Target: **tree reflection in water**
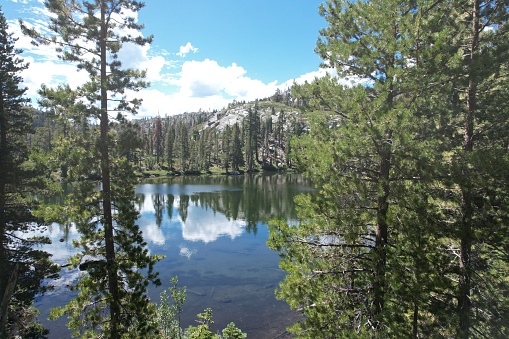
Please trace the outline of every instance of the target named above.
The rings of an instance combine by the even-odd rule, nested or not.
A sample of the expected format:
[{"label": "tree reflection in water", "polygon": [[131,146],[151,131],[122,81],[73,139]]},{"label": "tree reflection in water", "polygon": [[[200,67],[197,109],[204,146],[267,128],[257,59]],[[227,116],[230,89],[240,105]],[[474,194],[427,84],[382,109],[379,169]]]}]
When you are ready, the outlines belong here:
[{"label": "tree reflection in water", "polygon": [[[286,303],[275,299],[274,290],[284,277],[284,272],[278,268],[279,256],[265,245],[268,234],[266,223],[273,217],[283,218],[291,222],[296,220],[293,198],[298,194],[312,190],[311,184],[300,175],[276,175],[269,175],[177,177],[147,180],[136,186],[137,207],[140,213],[138,223],[152,254],[163,254],[167,257],[157,264],[163,286],[149,290],[151,300],[158,301],[160,292],[167,288],[171,277],[178,275],[181,286],[187,286],[188,296],[182,317],[185,326],[193,324],[197,314],[207,307],[212,307],[217,328],[224,328],[231,320],[253,338],[276,337],[284,331],[284,327],[299,319],[300,315],[290,310]],[[66,279],[74,279],[73,272],[68,272],[53,294],[40,298],[36,304],[42,312],[42,320],[51,308],[67,301],[70,291],[65,287]],[[63,263],[74,252],[69,242],[58,242],[63,235],[58,228],[53,228],[49,235],[53,240],[50,250]],[[69,336],[64,325],[47,322],[46,327],[53,329],[50,338]],[[72,230],[68,239],[76,237]]]}]

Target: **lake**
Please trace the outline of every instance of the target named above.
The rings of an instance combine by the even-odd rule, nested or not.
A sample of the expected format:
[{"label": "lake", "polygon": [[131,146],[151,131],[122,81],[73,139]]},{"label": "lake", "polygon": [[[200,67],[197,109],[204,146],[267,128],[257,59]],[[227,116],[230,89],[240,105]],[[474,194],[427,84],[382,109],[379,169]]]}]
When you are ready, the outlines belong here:
[{"label": "lake", "polygon": [[[268,234],[267,223],[273,216],[296,223],[295,207],[293,199],[297,194],[313,191],[311,183],[299,174],[260,174],[235,176],[203,176],[148,179],[137,185],[135,190],[140,216],[138,223],[152,254],[164,254],[165,258],[155,266],[163,284],[159,287],[149,286],[149,294],[152,300],[158,302],[160,293],[170,285],[169,280],[177,274],[180,287],[187,286],[187,296],[181,319],[184,327],[195,323],[196,315],[208,307],[213,310],[214,332],[233,322],[252,338],[272,338],[285,336],[285,327],[302,318],[283,301],[275,300],[274,291],[286,275],[278,266],[279,259],[278,254],[269,249],[266,244]],[[41,321],[51,332],[49,338],[69,337],[64,318],[54,321],[46,321],[50,308],[66,303],[73,296],[67,286],[79,276],[80,271],[63,269],[61,278],[54,282],[55,290],[46,295],[36,298],[35,305],[41,312]],[[76,230],[53,224],[46,233],[53,241],[47,248],[57,263],[64,264],[76,250],[72,245],[72,240],[78,237]]]}]

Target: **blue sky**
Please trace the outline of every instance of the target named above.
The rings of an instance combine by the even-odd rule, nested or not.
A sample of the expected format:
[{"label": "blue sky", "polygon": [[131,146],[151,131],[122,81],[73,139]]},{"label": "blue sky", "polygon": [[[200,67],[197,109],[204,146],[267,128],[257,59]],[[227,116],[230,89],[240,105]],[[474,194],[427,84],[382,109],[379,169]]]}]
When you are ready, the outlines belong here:
[{"label": "blue sky", "polygon": [[[285,89],[295,81],[299,83],[324,74],[324,70],[319,69],[320,59],[313,50],[321,28],[327,24],[318,13],[319,0],[253,0],[145,0],[146,7],[138,13],[138,22],[146,25],[142,35],[154,34],[152,45],[143,47],[127,46],[120,56],[125,65],[147,70],[150,87],[136,95],[144,100],[138,116],[171,115],[189,111],[220,109],[233,100],[251,100],[272,95],[277,88]],[[21,36],[17,21],[19,17],[43,31],[48,19],[42,0],[2,0],[2,9],[12,32],[20,38],[16,46],[26,51],[21,55],[32,65],[22,75],[29,90],[28,95],[36,100],[36,92],[42,83],[51,86],[66,83],[76,86],[86,81],[86,74],[75,71],[74,65],[59,63],[55,50],[50,47],[35,48],[26,37]]]}]

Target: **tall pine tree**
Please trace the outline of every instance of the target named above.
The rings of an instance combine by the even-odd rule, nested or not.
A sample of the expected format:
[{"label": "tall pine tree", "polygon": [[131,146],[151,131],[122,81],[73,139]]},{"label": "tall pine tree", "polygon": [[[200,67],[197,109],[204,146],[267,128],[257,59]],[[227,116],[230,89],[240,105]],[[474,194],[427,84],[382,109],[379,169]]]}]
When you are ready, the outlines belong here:
[{"label": "tall pine tree", "polygon": [[240,133],[241,135],[240,128],[238,124],[239,123],[235,123],[232,128],[233,128],[233,134],[231,142],[231,148],[232,170],[235,171],[239,171],[240,167],[244,165],[244,160],[242,152],[241,138]]},{"label": "tall pine tree", "polygon": [[[291,227],[282,222],[272,223],[269,245],[282,253],[281,267],[289,272],[278,294],[296,308],[302,309],[307,316],[305,321],[293,327],[293,331],[304,337],[376,337],[407,337],[424,333],[423,326],[438,321],[429,315],[430,310],[447,306],[425,303],[423,299],[436,301],[442,297],[419,296],[423,289],[433,290],[419,279],[423,275],[417,270],[426,266],[435,277],[434,284],[447,285],[442,280],[445,262],[442,255],[419,256],[420,252],[438,245],[426,232],[434,232],[429,225],[434,214],[426,199],[420,199],[427,191],[431,141],[422,138],[420,117],[414,113],[414,102],[423,94],[416,84],[420,79],[412,78],[418,52],[428,47],[419,43],[423,22],[428,23],[422,11],[430,12],[435,3],[423,1],[327,1],[319,10],[330,26],[322,30],[317,49],[326,67],[334,67],[338,74],[360,84],[349,87],[341,85],[338,78],[327,77],[296,89],[295,95],[308,105],[315,115],[310,134],[300,138],[293,147],[298,163],[321,190],[319,196],[301,196],[299,200],[301,225]],[[422,238],[415,238],[415,233],[424,233]],[[434,335],[441,332],[436,325]]]},{"label": "tall pine tree", "polygon": [[173,122],[168,124],[168,126],[165,138],[165,158],[168,169],[168,171],[172,171],[173,169],[173,163],[175,144],[175,125]]},{"label": "tall pine tree", "polygon": [[55,90],[48,89],[41,91],[47,107],[62,105],[65,112],[73,112],[78,105],[87,117],[99,120],[98,142],[90,146],[84,139],[83,147],[72,147],[71,156],[81,152],[81,161],[77,161],[75,171],[85,174],[93,170],[97,158],[101,185],[100,191],[96,191],[93,183],[85,181],[78,184],[69,199],[70,205],[68,211],[82,235],[77,244],[83,250],[72,259],[73,266],[88,270],[73,288],[78,291],[78,296],[66,306],[54,311],[53,316],[67,315],[70,319],[68,326],[75,330],[75,335],[83,334],[91,336],[99,332],[109,338],[119,338],[123,336],[136,336],[153,331],[152,316],[155,310],[146,293],[146,286],[150,280],[157,282],[153,267],[158,258],[149,255],[141,233],[135,222],[137,215],[133,202],[135,180],[132,167],[124,157],[116,158],[112,151],[114,142],[110,137],[110,114],[116,115],[121,120],[125,112],[135,113],[140,103],[139,99],[126,100],[125,90],[138,90],[148,85],[143,80],[144,72],[123,67],[117,55],[124,44],[146,45],[152,38],[145,38],[137,31],[143,28],[132,15],[140,10],[145,4],[137,1],[69,1],[49,0],[44,3],[52,14],[50,28],[55,36],[42,36],[33,30],[25,29],[38,43],[53,43],[63,60],[76,63],[79,70],[89,73],[89,81],[75,91],[81,95],[75,102],[69,103]]},{"label": "tall pine tree", "polygon": [[[446,29],[432,37],[433,49],[440,50],[442,58],[428,58],[426,67],[429,83],[434,84],[429,96],[436,99],[432,103],[438,124],[443,131],[437,151],[440,157],[436,167],[440,169],[434,202],[444,210],[439,220],[449,243],[450,262],[454,263],[449,274],[455,286],[452,292],[455,297],[454,327],[457,338],[482,337],[505,337],[509,336],[507,297],[508,258],[507,254],[509,205],[508,177],[507,172],[509,156],[507,147],[509,100],[507,68],[509,57],[509,47],[507,43],[508,3],[504,1],[488,1],[467,0],[450,2],[446,18],[441,19]],[[430,108],[429,99],[422,104]]]},{"label": "tall pine tree", "polygon": [[163,155],[164,149],[164,137],[162,123],[161,119],[158,115],[155,120],[154,122],[153,133],[153,140],[154,150],[156,157],[156,164],[159,165],[160,163],[160,159]]},{"label": "tall pine tree", "polygon": [[221,143],[222,155],[222,164],[225,170],[225,174],[228,175],[231,162],[232,162],[232,128],[230,125],[226,125],[222,133]]}]

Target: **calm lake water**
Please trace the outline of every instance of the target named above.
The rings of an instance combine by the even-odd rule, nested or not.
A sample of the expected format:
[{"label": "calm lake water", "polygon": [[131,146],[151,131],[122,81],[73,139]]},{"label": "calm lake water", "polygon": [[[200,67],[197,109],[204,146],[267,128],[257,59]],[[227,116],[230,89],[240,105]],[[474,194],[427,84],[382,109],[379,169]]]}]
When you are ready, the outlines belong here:
[{"label": "calm lake water", "polygon": [[[156,265],[162,282],[161,287],[150,286],[149,291],[151,299],[158,302],[160,293],[169,287],[169,279],[177,274],[180,286],[187,286],[187,297],[181,319],[184,327],[195,323],[196,315],[209,306],[213,311],[214,331],[221,329],[232,321],[252,338],[273,338],[284,335],[285,327],[301,319],[300,314],[291,310],[285,302],[276,300],[274,291],[280,281],[284,279],[284,272],[278,268],[279,256],[267,247],[266,242],[268,234],[267,221],[274,216],[295,222],[295,207],[292,199],[298,194],[312,191],[312,185],[300,175],[265,175],[181,177],[147,180],[136,186],[140,216],[138,223],[152,254],[165,254],[165,258]],[[51,331],[50,338],[65,338],[70,336],[65,325],[66,319],[51,321],[46,320],[50,308],[66,303],[73,296],[67,286],[80,275],[80,271],[64,269],[54,291],[36,299],[35,306],[40,310],[42,323]],[[71,240],[78,237],[76,230],[54,225],[47,232],[53,243],[46,248],[57,263],[64,264],[75,251]]]}]

